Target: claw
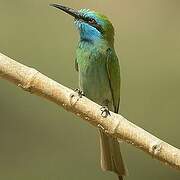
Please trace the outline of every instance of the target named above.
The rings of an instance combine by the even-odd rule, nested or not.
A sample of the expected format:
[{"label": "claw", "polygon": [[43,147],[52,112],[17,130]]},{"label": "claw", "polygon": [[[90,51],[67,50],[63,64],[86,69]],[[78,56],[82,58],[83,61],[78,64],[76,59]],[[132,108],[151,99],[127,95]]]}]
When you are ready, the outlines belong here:
[{"label": "claw", "polygon": [[105,130],[103,126],[100,124],[98,124],[98,128],[102,129],[104,131]]},{"label": "claw", "polygon": [[77,88],[73,91],[75,91],[77,93],[80,98],[82,98],[82,96],[85,96],[82,90],[81,90]]},{"label": "claw", "polygon": [[101,112],[101,116],[105,118],[109,115],[111,115],[109,110],[108,107],[104,106],[103,106],[100,108]]},{"label": "claw", "polygon": [[70,101],[71,105],[75,105],[79,100],[81,98],[83,97],[81,96],[85,96],[84,95],[83,91],[79,90],[80,89],[75,89],[73,93],[70,94]]}]

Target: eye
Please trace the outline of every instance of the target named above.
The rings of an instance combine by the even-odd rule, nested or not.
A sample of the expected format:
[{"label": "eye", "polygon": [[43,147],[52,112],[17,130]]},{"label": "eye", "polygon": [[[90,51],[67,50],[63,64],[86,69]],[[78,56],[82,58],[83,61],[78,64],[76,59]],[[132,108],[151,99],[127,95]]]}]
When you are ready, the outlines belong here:
[{"label": "eye", "polygon": [[92,18],[91,17],[88,21],[89,24],[96,24],[96,21]]}]

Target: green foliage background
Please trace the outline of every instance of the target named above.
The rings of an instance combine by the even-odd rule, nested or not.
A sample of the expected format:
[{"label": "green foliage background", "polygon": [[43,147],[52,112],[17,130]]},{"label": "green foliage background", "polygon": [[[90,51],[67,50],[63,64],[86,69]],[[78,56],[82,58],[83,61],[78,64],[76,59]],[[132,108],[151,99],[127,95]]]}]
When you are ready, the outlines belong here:
[{"label": "green foliage background", "polygon": [[[180,99],[180,11],[180,0],[130,0],[122,1],[98,0],[75,1],[61,0],[60,3],[76,8],[90,8],[106,14],[112,21],[116,30],[116,50],[120,58],[122,75],[121,114],[133,122],[175,146],[180,147],[179,115]],[[114,174],[101,172],[99,158],[99,143],[97,130],[88,124],[60,108],[54,104],[40,98],[24,92],[7,81],[0,80],[0,180],[64,180],[97,179],[112,180],[116,178]],[[55,1],[49,0],[0,0],[0,52],[5,54],[24,64],[34,67],[48,76],[69,87],[76,88],[78,76],[74,69],[75,50],[78,38],[78,34],[72,23],[72,18],[59,11],[47,5]],[[151,179],[180,180],[180,173],[161,164],[146,154],[127,144],[123,144],[123,153],[129,172],[128,180]]]}]

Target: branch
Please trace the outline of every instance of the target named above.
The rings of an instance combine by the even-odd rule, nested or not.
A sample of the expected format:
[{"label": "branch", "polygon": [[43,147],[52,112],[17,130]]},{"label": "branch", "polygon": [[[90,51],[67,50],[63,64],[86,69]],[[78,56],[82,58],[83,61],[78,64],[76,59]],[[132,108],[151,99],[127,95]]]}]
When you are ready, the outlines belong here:
[{"label": "branch", "polygon": [[24,90],[37,95],[45,98],[59,105],[68,111],[70,111],[96,127],[102,128],[107,133],[114,137],[133,145],[138,148],[144,151],[153,157],[165,163],[176,169],[180,170],[180,150],[174,147],[152,135],[143,129],[130,122],[126,119],[120,115],[110,112],[110,116],[104,117],[101,116],[100,106],[85,97],[80,98],[74,91],[58,83],[42,74],[36,70],[28,67],[19,63],[0,53],[0,77],[8,80],[12,82]]}]

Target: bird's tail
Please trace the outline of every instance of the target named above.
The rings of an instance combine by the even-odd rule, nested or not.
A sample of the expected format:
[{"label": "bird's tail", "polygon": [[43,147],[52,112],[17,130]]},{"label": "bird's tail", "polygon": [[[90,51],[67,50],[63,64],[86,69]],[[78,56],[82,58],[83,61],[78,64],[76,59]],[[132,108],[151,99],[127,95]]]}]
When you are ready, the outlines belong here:
[{"label": "bird's tail", "polygon": [[123,176],[118,176],[118,180],[123,180]]},{"label": "bird's tail", "polygon": [[123,176],[126,175],[126,171],[125,168],[121,154],[119,144],[117,140],[116,139],[109,136],[102,131],[104,130],[100,130],[100,139],[101,157],[101,168],[104,170],[112,171],[116,173],[118,176],[119,180],[123,180]]}]

